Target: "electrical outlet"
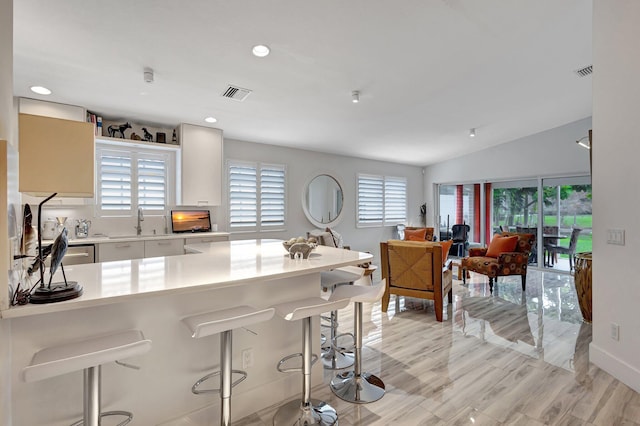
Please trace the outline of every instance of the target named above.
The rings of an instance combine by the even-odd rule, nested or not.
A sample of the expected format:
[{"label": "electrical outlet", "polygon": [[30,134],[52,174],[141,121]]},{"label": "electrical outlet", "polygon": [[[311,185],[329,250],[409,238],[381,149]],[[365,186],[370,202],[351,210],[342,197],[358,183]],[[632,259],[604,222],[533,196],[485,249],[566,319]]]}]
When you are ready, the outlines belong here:
[{"label": "electrical outlet", "polygon": [[253,367],[254,363],[254,357],[253,350],[250,348],[242,351],[242,368],[245,369]]},{"label": "electrical outlet", "polygon": [[615,323],[611,323],[610,328],[610,337],[614,340],[619,341],[619,325]]}]

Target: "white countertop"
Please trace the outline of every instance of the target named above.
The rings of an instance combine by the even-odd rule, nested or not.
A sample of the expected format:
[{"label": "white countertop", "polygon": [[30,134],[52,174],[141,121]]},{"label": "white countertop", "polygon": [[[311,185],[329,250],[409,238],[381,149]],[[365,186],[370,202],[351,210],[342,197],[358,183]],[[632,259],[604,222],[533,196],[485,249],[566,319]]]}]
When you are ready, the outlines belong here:
[{"label": "white countertop", "polygon": [[[95,235],[85,238],[73,238],[69,239],[69,245],[94,244],[114,242],[136,241],[159,240],[163,240],[181,238],[187,239],[194,238],[201,238],[221,236],[229,237],[229,232],[186,232],[188,233],[155,234],[144,234],[140,236],[134,235],[124,235],[120,236],[116,235],[112,236]],[[53,240],[43,240],[43,245],[53,243]]]},{"label": "white countertop", "polygon": [[[83,295],[73,300],[47,304],[32,304],[11,307],[0,314],[4,318],[22,317],[116,303],[154,295],[187,293],[254,283],[258,285],[273,279],[299,276],[344,266],[360,264],[372,260],[372,255],[368,253],[318,246],[307,260],[294,260],[290,259],[280,240],[242,240],[211,243],[191,244],[187,248],[201,253],[183,255],[78,265],[65,266],[67,280],[76,281],[84,287]],[[59,270],[54,277],[54,282],[62,281],[62,275]],[[205,236],[201,234],[187,234],[191,236]],[[217,235],[225,233],[210,233]]]}]

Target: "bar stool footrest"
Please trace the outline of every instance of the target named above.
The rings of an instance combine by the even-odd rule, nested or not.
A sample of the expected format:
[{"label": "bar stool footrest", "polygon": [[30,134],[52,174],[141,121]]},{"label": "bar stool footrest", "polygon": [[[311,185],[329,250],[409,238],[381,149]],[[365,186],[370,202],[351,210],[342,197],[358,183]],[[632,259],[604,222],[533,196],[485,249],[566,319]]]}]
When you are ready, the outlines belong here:
[{"label": "bar stool footrest", "polygon": [[[277,370],[282,373],[297,372],[302,372],[302,367],[290,368],[282,368],[282,365],[291,359],[299,357],[302,358],[303,354],[301,353],[295,353],[284,357],[278,362],[277,366]],[[318,358],[318,354],[312,354],[312,360],[311,365],[313,365],[317,362]]]},{"label": "bar stool footrest", "polygon": [[[220,375],[221,371],[216,371],[199,379],[192,387],[192,393],[196,394],[200,394],[219,393],[221,389],[202,389],[204,390],[197,389],[202,383],[211,378]],[[234,381],[231,386],[232,388],[239,384],[247,378],[247,372],[240,370],[232,370],[232,374],[238,374],[242,376]]]},{"label": "bar stool footrest", "polygon": [[[100,420],[104,417],[111,416],[124,416],[128,418],[122,421],[115,426],[124,426],[128,424],[132,421],[133,417],[133,413],[126,411],[108,411],[100,414]],[[85,424],[84,419],[79,420],[69,426],[82,426]]]}]

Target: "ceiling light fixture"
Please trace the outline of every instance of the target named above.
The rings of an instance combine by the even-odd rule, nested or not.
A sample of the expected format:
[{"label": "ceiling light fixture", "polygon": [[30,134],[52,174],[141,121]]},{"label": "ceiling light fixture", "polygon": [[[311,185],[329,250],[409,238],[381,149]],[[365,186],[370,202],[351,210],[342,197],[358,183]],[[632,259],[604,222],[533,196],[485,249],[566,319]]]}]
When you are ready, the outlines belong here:
[{"label": "ceiling light fixture", "polygon": [[352,102],[354,103],[358,103],[359,101],[359,91],[353,91],[352,94]]},{"label": "ceiling light fixture", "polygon": [[476,135],[476,130],[475,128],[471,128],[469,132],[469,137],[474,138]]},{"label": "ceiling light fixture", "polygon": [[269,55],[270,51],[269,47],[265,45],[257,45],[253,47],[252,52],[254,56],[259,57],[265,57]]},{"label": "ceiling light fixture", "polygon": [[213,117],[209,116],[204,119],[205,122],[210,123],[216,123],[217,121],[217,119]]},{"label": "ceiling light fixture", "polygon": [[29,89],[33,92],[42,95],[49,95],[53,92],[47,88],[42,86],[33,86]]},{"label": "ceiling light fixture", "polygon": [[589,138],[589,136],[585,136],[576,141],[577,144],[587,149],[591,149]]},{"label": "ceiling light fixture", "polygon": [[154,81],[154,73],[153,69],[149,68],[150,67],[145,67],[143,73],[143,77],[145,82],[148,83],[153,83]]}]

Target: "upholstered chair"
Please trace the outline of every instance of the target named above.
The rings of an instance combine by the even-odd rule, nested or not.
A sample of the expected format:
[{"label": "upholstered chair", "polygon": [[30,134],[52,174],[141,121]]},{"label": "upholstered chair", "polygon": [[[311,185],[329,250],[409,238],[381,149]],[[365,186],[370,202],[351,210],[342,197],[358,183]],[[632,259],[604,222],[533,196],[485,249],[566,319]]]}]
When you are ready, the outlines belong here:
[{"label": "upholstered chair", "polygon": [[[488,248],[469,248],[469,256],[462,259],[461,264],[463,271],[463,284],[466,284],[466,271],[470,271],[485,275],[489,277],[489,281],[490,291],[493,292],[493,287],[494,281],[500,276],[517,275],[521,275],[522,290],[526,291],[526,280],[527,266],[531,250],[535,243],[535,234],[525,233],[513,233],[505,232],[495,236]],[[509,240],[509,244],[514,243],[509,248],[503,251],[500,247],[506,245],[505,238]]]}]

